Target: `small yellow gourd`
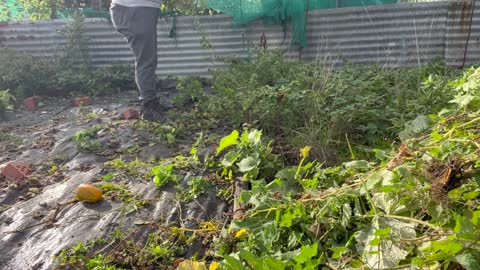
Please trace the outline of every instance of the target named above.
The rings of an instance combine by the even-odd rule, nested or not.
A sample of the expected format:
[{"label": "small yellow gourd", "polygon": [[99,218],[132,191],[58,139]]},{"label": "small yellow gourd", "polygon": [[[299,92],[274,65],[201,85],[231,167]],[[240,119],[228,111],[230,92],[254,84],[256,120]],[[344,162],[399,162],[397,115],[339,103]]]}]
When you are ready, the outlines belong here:
[{"label": "small yellow gourd", "polygon": [[103,194],[101,190],[94,186],[89,184],[82,184],[77,187],[75,191],[77,199],[81,201],[92,202],[97,202],[101,200],[102,200],[102,196]]}]

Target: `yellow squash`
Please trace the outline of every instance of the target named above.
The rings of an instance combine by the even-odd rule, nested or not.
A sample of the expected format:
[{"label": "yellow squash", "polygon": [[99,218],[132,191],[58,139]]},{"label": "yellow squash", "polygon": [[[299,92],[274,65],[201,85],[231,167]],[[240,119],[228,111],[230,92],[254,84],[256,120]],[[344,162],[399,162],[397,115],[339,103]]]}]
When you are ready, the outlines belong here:
[{"label": "yellow squash", "polygon": [[80,201],[93,202],[97,202],[101,200],[103,194],[101,190],[94,186],[89,184],[81,184],[76,188],[75,192],[77,197]]}]

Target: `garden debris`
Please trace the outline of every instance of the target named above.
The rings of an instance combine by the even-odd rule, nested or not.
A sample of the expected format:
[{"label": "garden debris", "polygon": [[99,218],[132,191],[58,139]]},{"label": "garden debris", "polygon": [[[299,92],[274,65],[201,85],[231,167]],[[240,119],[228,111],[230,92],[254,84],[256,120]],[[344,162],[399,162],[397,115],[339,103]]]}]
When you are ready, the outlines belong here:
[{"label": "garden debris", "polygon": [[185,261],[180,262],[178,266],[177,265],[176,270],[207,270],[206,266],[204,262],[199,262],[187,260],[183,260]]},{"label": "garden debris", "polygon": [[447,193],[452,190],[459,187],[462,183],[462,180],[465,179],[464,174],[464,168],[472,163],[470,162],[464,162],[458,158],[454,157],[446,163],[443,163],[437,160],[434,160],[429,163],[426,169],[428,175],[432,180],[430,191],[434,199],[438,202],[444,202],[447,198]]},{"label": "garden debris", "polygon": [[34,111],[35,110],[38,108],[38,98],[36,97],[31,97],[29,98],[28,98],[23,101],[23,105],[24,105],[26,109]]},{"label": "garden debris", "polygon": [[3,169],[1,175],[7,178],[18,180],[22,180],[26,178],[27,176],[33,172],[33,168],[32,168],[31,164],[26,163],[22,162],[9,162]]},{"label": "garden debris", "polygon": [[233,209],[233,220],[241,219],[243,217],[245,209],[245,205],[244,204],[240,202],[240,197],[242,192],[245,188],[246,187],[246,183],[245,182],[241,180],[237,180],[236,182],[235,180],[234,200]]},{"label": "garden debris", "polygon": [[402,144],[399,149],[398,152],[392,160],[388,163],[387,168],[387,169],[391,170],[401,165],[405,162],[405,159],[413,156],[405,144]]},{"label": "garden debris", "polygon": [[93,102],[92,98],[88,97],[76,97],[78,98],[74,98],[74,105],[77,106],[89,106],[93,104]]},{"label": "garden debris", "polygon": [[128,109],[127,110],[122,113],[124,114],[122,114],[125,120],[137,119],[139,116],[139,115],[138,111],[137,111],[133,109],[130,108]]}]

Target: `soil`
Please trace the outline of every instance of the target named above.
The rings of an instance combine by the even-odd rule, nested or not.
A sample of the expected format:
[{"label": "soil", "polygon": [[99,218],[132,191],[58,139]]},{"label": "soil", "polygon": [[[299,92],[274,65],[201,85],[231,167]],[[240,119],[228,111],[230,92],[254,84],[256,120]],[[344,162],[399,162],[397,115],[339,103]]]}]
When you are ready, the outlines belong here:
[{"label": "soil", "polygon": [[[0,269],[51,269],[54,265],[53,259],[63,248],[75,245],[80,241],[86,241],[99,237],[106,237],[115,228],[129,229],[137,226],[142,221],[158,224],[168,224],[181,222],[192,220],[223,219],[228,208],[227,203],[218,198],[214,191],[204,194],[193,203],[183,204],[175,200],[175,191],[171,188],[157,188],[151,180],[131,177],[110,180],[110,182],[124,185],[139,198],[151,201],[148,206],[127,214],[122,209],[122,202],[108,197],[98,203],[73,202],[75,188],[82,183],[101,183],[100,179],[109,171],[105,162],[123,155],[131,159],[135,156],[142,160],[153,159],[157,160],[174,156],[191,145],[181,145],[171,146],[158,140],[153,140],[148,132],[133,128],[132,120],[122,120],[121,113],[129,108],[140,109],[136,97],[136,93],[124,93],[116,96],[94,98],[94,105],[83,107],[74,107],[70,99],[58,98],[41,98],[39,109],[35,111],[27,111],[21,108],[7,113],[6,119],[0,120],[0,134],[11,134],[7,139],[0,139],[0,171],[10,162],[24,162],[32,164],[34,172],[21,181],[0,177]],[[98,139],[102,147],[92,153],[79,151],[76,143],[71,139],[76,133],[96,125],[101,125],[108,128],[99,132]],[[129,157],[124,153],[135,145],[138,149]]]}]

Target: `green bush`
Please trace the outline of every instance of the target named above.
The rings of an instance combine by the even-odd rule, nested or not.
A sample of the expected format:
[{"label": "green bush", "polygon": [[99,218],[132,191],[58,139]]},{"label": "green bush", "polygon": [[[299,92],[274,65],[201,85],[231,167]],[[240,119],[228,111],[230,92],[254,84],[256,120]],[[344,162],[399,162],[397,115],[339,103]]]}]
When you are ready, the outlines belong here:
[{"label": "green bush", "polygon": [[54,60],[38,57],[8,49],[0,49],[0,89],[10,89],[10,93],[14,96],[19,99],[35,95],[41,96],[76,95],[86,94],[96,96],[128,90],[135,89],[134,75],[132,66],[118,64],[103,68],[85,67],[69,68],[58,65]]},{"label": "green bush", "polygon": [[394,139],[401,130],[406,122],[413,119],[419,115],[438,111],[445,106],[453,93],[446,85],[452,71],[448,70],[442,64],[438,63],[419,68],[384,69],[378,66],[359,66],[349,65],[336,72],[329,80],[326,88],[322,91],[318,91],[311,97],[307,113],[314,114],[313,121],[305,123],[307,128],[314,128],[319,125],[325,127],[329,137],[336,140],[348,134],[356,143],[371,145],[385,139]]},{"label": "green bush", "polygon": [[274,138],[281,147],[282,153],[297,156],[297,149],[307,145],[312,146],[312,156],[317,159],[334,161],[343,154],[352,153],[351,145],[374,146],[395,140],[399,131],[403,129],[405,123],[421,114],[436,112],[446,105],[453,92],[446,84],[454,73],[442,63],[436,62],[430,65],[421,67],[392,69],[375,66],[365,66],[347,65],[336,71],[322,63],[317,62],[310,64],[286,61],[279,51],[258,53],[253,60],[226,59],[226,69],[214,71],[212,81],[214,92],[201,102],[201,108],[215,117],[236,127],[246,123],[262,129],[266,135]]},{"label": "green bush", "polygon": [[0,89],[9,89],[14,96],[19,98],[27,96],[49,94],[56,94],[59,90],[53,82],[55,81],[56,68],[53,62],[45,58],[37,57],[24,53],[17,52],[9,49],[0,49]]},{"label": "green bush", "polygon": [[134,70],[132,66],[119,64],[114,64],[114,65],[102,68],[94,68],[90,78],[86,79],[85,86],[86,84],[86,92],[91,95],[97,96],[104,95],[112,93],[117,93],[122,91],[136,89],[134,78]]},{"label": "green bush", "polygon": [[261,52],[253,62],[236,59],[226,59],[227,68],[223,70],[218,70],[213,73],[213,83],[214,93],[203,107],[217,116],[236,126],[246,123],[260,122],[263,130],[270,134],[278,135],[283,133],[283,127],[294,127],[302,122],[302,112],[305,102],[308,98],[313,77],[312,71],[306,66],[285,61],[280,52]]},{"label": "green bush", "polygon": [[57,56],[56,62],[58,69],[56,81],[61,89],[65,89],[69,92],[85,92],[89,90],[86,83],[92,76],[92,68],[88,49],[88,38],[84,35],[85,31],[84,27],[85,23],[85,17],[79,12],[75,12],[73,18],[59,33],[65,38],[66,42],[61,54]]},{"label": "green bush", "polygon": [[57,57],[56,62],[58,70],[55,82],[61,90],[74,94],[86,94],[96,96],[117,92],[124,90],[129,90],[135,87],[134,80],[133,68],[126,65],[115,65],[104,68],[96,68],[92,66],[89,52],[88,39],[85,35],[85,17],[79,12],[75,12],[73,19],[60,33],[67,41],[62,53]]}]

